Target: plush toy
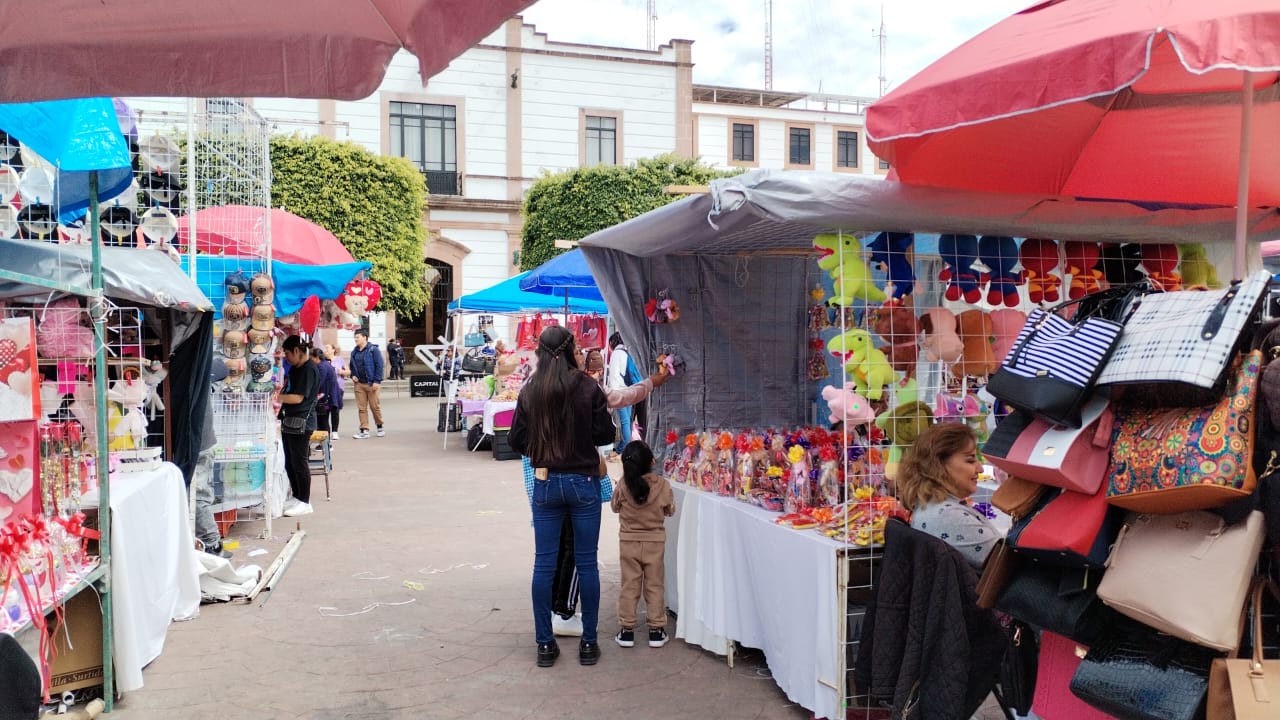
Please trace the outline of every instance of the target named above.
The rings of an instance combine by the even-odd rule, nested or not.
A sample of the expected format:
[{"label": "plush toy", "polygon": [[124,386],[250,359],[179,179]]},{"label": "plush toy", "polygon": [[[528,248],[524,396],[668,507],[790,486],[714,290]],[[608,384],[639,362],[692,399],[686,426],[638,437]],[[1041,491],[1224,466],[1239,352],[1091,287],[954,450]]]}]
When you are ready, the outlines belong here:
[{"label": "plush toy", "polygon": [[148,420],[155,420],[157,411],[164,412],[166,408],[159,387],[168,374],[168,370],[158,361],[153,361],[148,365],[144,365],[142,369],[142,379],[146,386],[146,399],[144,407],[148,412]]},{"label": "plush toy", "polygon": [[1040,238],[1026,238],[1020,249],[1020,262],[1023,268],[1023,274],[1027,287],[1028,301],[1038,304],[1043,302],[1056,303],[1060,300],[1059,289],[1063,279],[1052,271],[1059,266],[1059,249],[1056,240]]},{"label": "plush toy", "polygon": [[1018,335],[1026,323],[1026,314],[1016,309],[1001,308],[990,312],[993,338],[993,352],[996,359],[1001,362],[1007,357]]},{"label": "plush toy", "polygon": [[1111,285],[1123,285],[1141,282],[1146,277],[1139,267],[1142,259],[1140,244],[1136,243],[1119,244],[1115,243],[1103,243],[1101,247],[1101,254],[1100,267],[1107,282]]},{"label": "plush toy", "polygon": [[918,389],[915,381],[909,381],[898,389],[897,394],[898,402],[893,408],[876,418],[875,425],[883,430],[890,445],[884,464],[884,477],[891,482],[896,479],[896,472],[906,449],[910,447],[921,432],[932,423],[932,414],[930,408],[924,403],[918,400]]},{"label": "plush toy", "polygon": [[926,336],[923,343],[926,359],[932,362],[942,362],[953,363],[959,360],[963,354],[964,346],[957,332],[959,324],[954,313],[944,308],[930,308],[923,313],[918,322]]},{"label": "plush toy", "polygon": [[1065,261],[1065,272],[1071,276],[1071,280],[1068,295],[1068,299],[1078,299],[1101,289],[1103,273],[1098,267],[1101,252],[1099,244],[1095,242],[1067,241],[1063,246]]},{"label": "plush toy", "polygon": [[957,301],[962,298],[971,305],[981,300],[981,292],[978,286],[978,277],[972,267],[978,256],[978,239],[972,235],[942,234],[939,239],[939,254],[947,266],[939,275],[937,279],[948,283],[944,297],[950,301]]},{"label": "plush toy", "polygon": [[823,387],[821,393],[823,400],[827,402],[829,410],[829,422],[834,423],[842,422],[849,428],[865,425],[873,421],[875,417],[868,400],[856,392],[856,382],[847,382],[842,389],[829,385]]},{"label": "plush toy", "polygon": [[988,235],[980,238],[978,242],[980,260],[989,268],[989,287],[986,300],[992,306],[1016,307],[1019,303],[1018,286],[1021,277],[1014,269],[1019,260],[1019,253],[1016,241],[1012,237]]},{"label": "plush toy", "polygon": [[819,267],[827,271],[833,282],[834,294],[828,303],[839,306],[849,306],[856,298],[869,302],[882,302],[887,299],[884,293],[871,282],[870,271],[861,257],[861,244],[852,234],[821,234],[814,237],[813,246],[820,254]]},{"label": "plush toy", "polygon": [[1176,245],[1170,243],[1140,244],[1141,263],[1146,272],[1147,276],[1155,288],[1166,292],[1181,290],[1183,283],[1182,277],[1177,271],[1180,258]]},{"label": "plush toy", "polygon": [[886,293],[891,301],[898,301],[914,292],[915,277],[909,256],[914,240],[914,235],[910,233],[888,232],[880,232],[867,247],[871,251],[870,260],[871,264],[880,266],[887,276]]},{"label": "plush toy", "polygon": [[911,375],[915,372],[918,355],[918,338],[920,331],[919,323],[911,309],[903,306],[887,304],[881,307],[871,310],[868,316],[871,329],[887,344],[878,348],[885,354],[894,370]]},{"label": "plush toy", "polygon": [[842,360],[845,370],[855,383],[858,392],[871,400],[879,400],[883,395],[883,387],[895,381],[896,375],[884,353],[874,347],[870,334],[863,329],[854,329],[833,337],[827,343],[828,351]]},{"label": "plush toy", "polygon": [[1208,260],[1205,248],[1199,244],[1183,244],[1177,246],[1180,256],[1181,274],[1186,287],[1206,287],[1212,289],[1220,288],[1221,284],[1218,279],[1215,267]]},{"label": "plush toy", "polygon": [[[94,354],[94,338],[92,329],[79,324],[83,313],[76,299],[68,297],[55,301],[40,313],[40,319],[36,331],[37,338],[36,349],[39,356],[47,358],[88,358]],[[24,342],[21,347],[25,347],[29,343]]]},{"label": "plush toy", "polygon": [[998,368],[1000,360],[995,357],[993,346],[994,341],[992,324],[990,315],[980,310],[967,310],[958,315],[960,337],[964,346],[963,354],[960,361],[952,366],[952,374],[959,379],[963,379],[967,376],[978,377],[986,377]]}]

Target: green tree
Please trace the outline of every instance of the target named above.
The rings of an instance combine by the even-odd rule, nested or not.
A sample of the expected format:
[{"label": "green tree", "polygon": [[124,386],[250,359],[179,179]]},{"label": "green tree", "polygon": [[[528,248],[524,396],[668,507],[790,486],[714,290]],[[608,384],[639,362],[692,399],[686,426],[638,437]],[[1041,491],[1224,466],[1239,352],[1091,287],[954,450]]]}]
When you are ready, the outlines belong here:
[{"label": "green tree", "polygon": [[377,155],[357,144],[318,137],[294,136],[273,136],[269,142],[272,173],[272,205],[308,219],[335,234],[356,259],[373,263],[371,275],[383,288],[379,307],[407,316],[420,314],[430,297],[424,282],[423,246],[427,236],[423,218],[428,198],[423,177],[408,160]]},{"label": "green tree", "polygon": [[532,269],[564,251],[554,247],[554,240],[579,240],[594,232],[615,225],[676,200],[678,196],[663,193],[663,188],[670,185],[705,185],[715,178],[729,176],[737,173],[719,171],[695,159],[666,154],[638,161],[631,167],[600,165],[544,175],[530,187],[522,208],[524,218],[520,262],[522,271]]}]

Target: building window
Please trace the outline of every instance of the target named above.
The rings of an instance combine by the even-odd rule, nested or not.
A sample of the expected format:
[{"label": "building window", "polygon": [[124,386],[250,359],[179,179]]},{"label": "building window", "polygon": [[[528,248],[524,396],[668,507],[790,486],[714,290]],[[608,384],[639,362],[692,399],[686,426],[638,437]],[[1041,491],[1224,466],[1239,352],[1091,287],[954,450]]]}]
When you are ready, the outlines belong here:
[{"label": "building window", "polygon": [[837,131],[836,166],[842,168],[857,168],[859,152],[858,133],[854,131]]},{"label": "building window", "polygon": [[216,134],[229,134],[242,131],[241,125],[242,121],[241,113],[245,111],[245,106],[238,98],[230,97],[212,97],[206,99],[205,104],[207,116],[207,128],[209,132]]},{"label": "building window", "polygon": [[617,165],[617,119],[613,117],[586,115],[585,120],[585,165],[590,166],[601,164]]},{"label": "building window", "polygon": [[887,161],[879,158],[878,163],[878,169],[882,171],[888,171],[890,168],[890,163]]},{"label": "building window", "polygon": [[733,137],[732,160],[739,162],[755,162],[755,128],[753,124],[733,123]]},{"label": "building window", "polygon": [[390,103],[390,125],[391,155],[403,157],[414,163],[426,178],[429,192],[435,194],[458,195],[457,160],[457,111],[456,106],[394,101]]},{"label": "building window", "polygon": [[807,128],[791,127],[789,131],[789,164],[807,166],[812,163],[811,154],[811,131]]}]

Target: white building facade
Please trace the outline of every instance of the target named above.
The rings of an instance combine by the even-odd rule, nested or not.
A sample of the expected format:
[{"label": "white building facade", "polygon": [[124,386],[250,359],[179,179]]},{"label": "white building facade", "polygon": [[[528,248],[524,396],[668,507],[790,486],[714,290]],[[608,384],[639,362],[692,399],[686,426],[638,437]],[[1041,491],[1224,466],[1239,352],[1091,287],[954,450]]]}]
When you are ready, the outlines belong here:
[{"label": "white building facade", "polygon": [[[438,280],[428,312],[397,329],[409,344],[432,341],[444,328],[445,304],[458,296],[483,289],[518,272],[522,198],[531,184],[544,174],[598,163],[625,164],[666,152],[699,157],[716,167],[794,168],[881,173],[866,147],[862,125],[866,100],[693,85],[692,40],[673,40],[654,51],[555,42],[516,16],[424,83],[418,74],[416,60],[406,52],[395,56],[377,93],[361,101],[242,99],[281,133],[317,134],[358,143],[377,153],[407,157],[423,172],[430,194],[425,222],[431,238],[424,249],[424,262],[435,269]],[[129,99],[140,113],[185,112],[186,100]],[[223,99],[200,100],[198,112],[213,112]]]}]

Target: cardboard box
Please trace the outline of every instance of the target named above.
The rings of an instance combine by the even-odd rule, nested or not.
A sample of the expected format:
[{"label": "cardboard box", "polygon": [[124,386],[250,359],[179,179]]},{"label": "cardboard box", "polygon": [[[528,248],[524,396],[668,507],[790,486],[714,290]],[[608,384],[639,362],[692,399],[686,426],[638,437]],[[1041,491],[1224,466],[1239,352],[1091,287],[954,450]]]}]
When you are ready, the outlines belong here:
[{"label": "cardboard box", "polygon": [[[50,666],[50,694],[55,695],[64,691],[99,686],[103,684],[103,618],[97,594],[91,589],[85,589],[64,603],[64,629],[55,626],[54,617],[49,615],[49,630],[52,640],[53,655]],[[74,647],[68,647],[67,641],[68,635]]]}]

